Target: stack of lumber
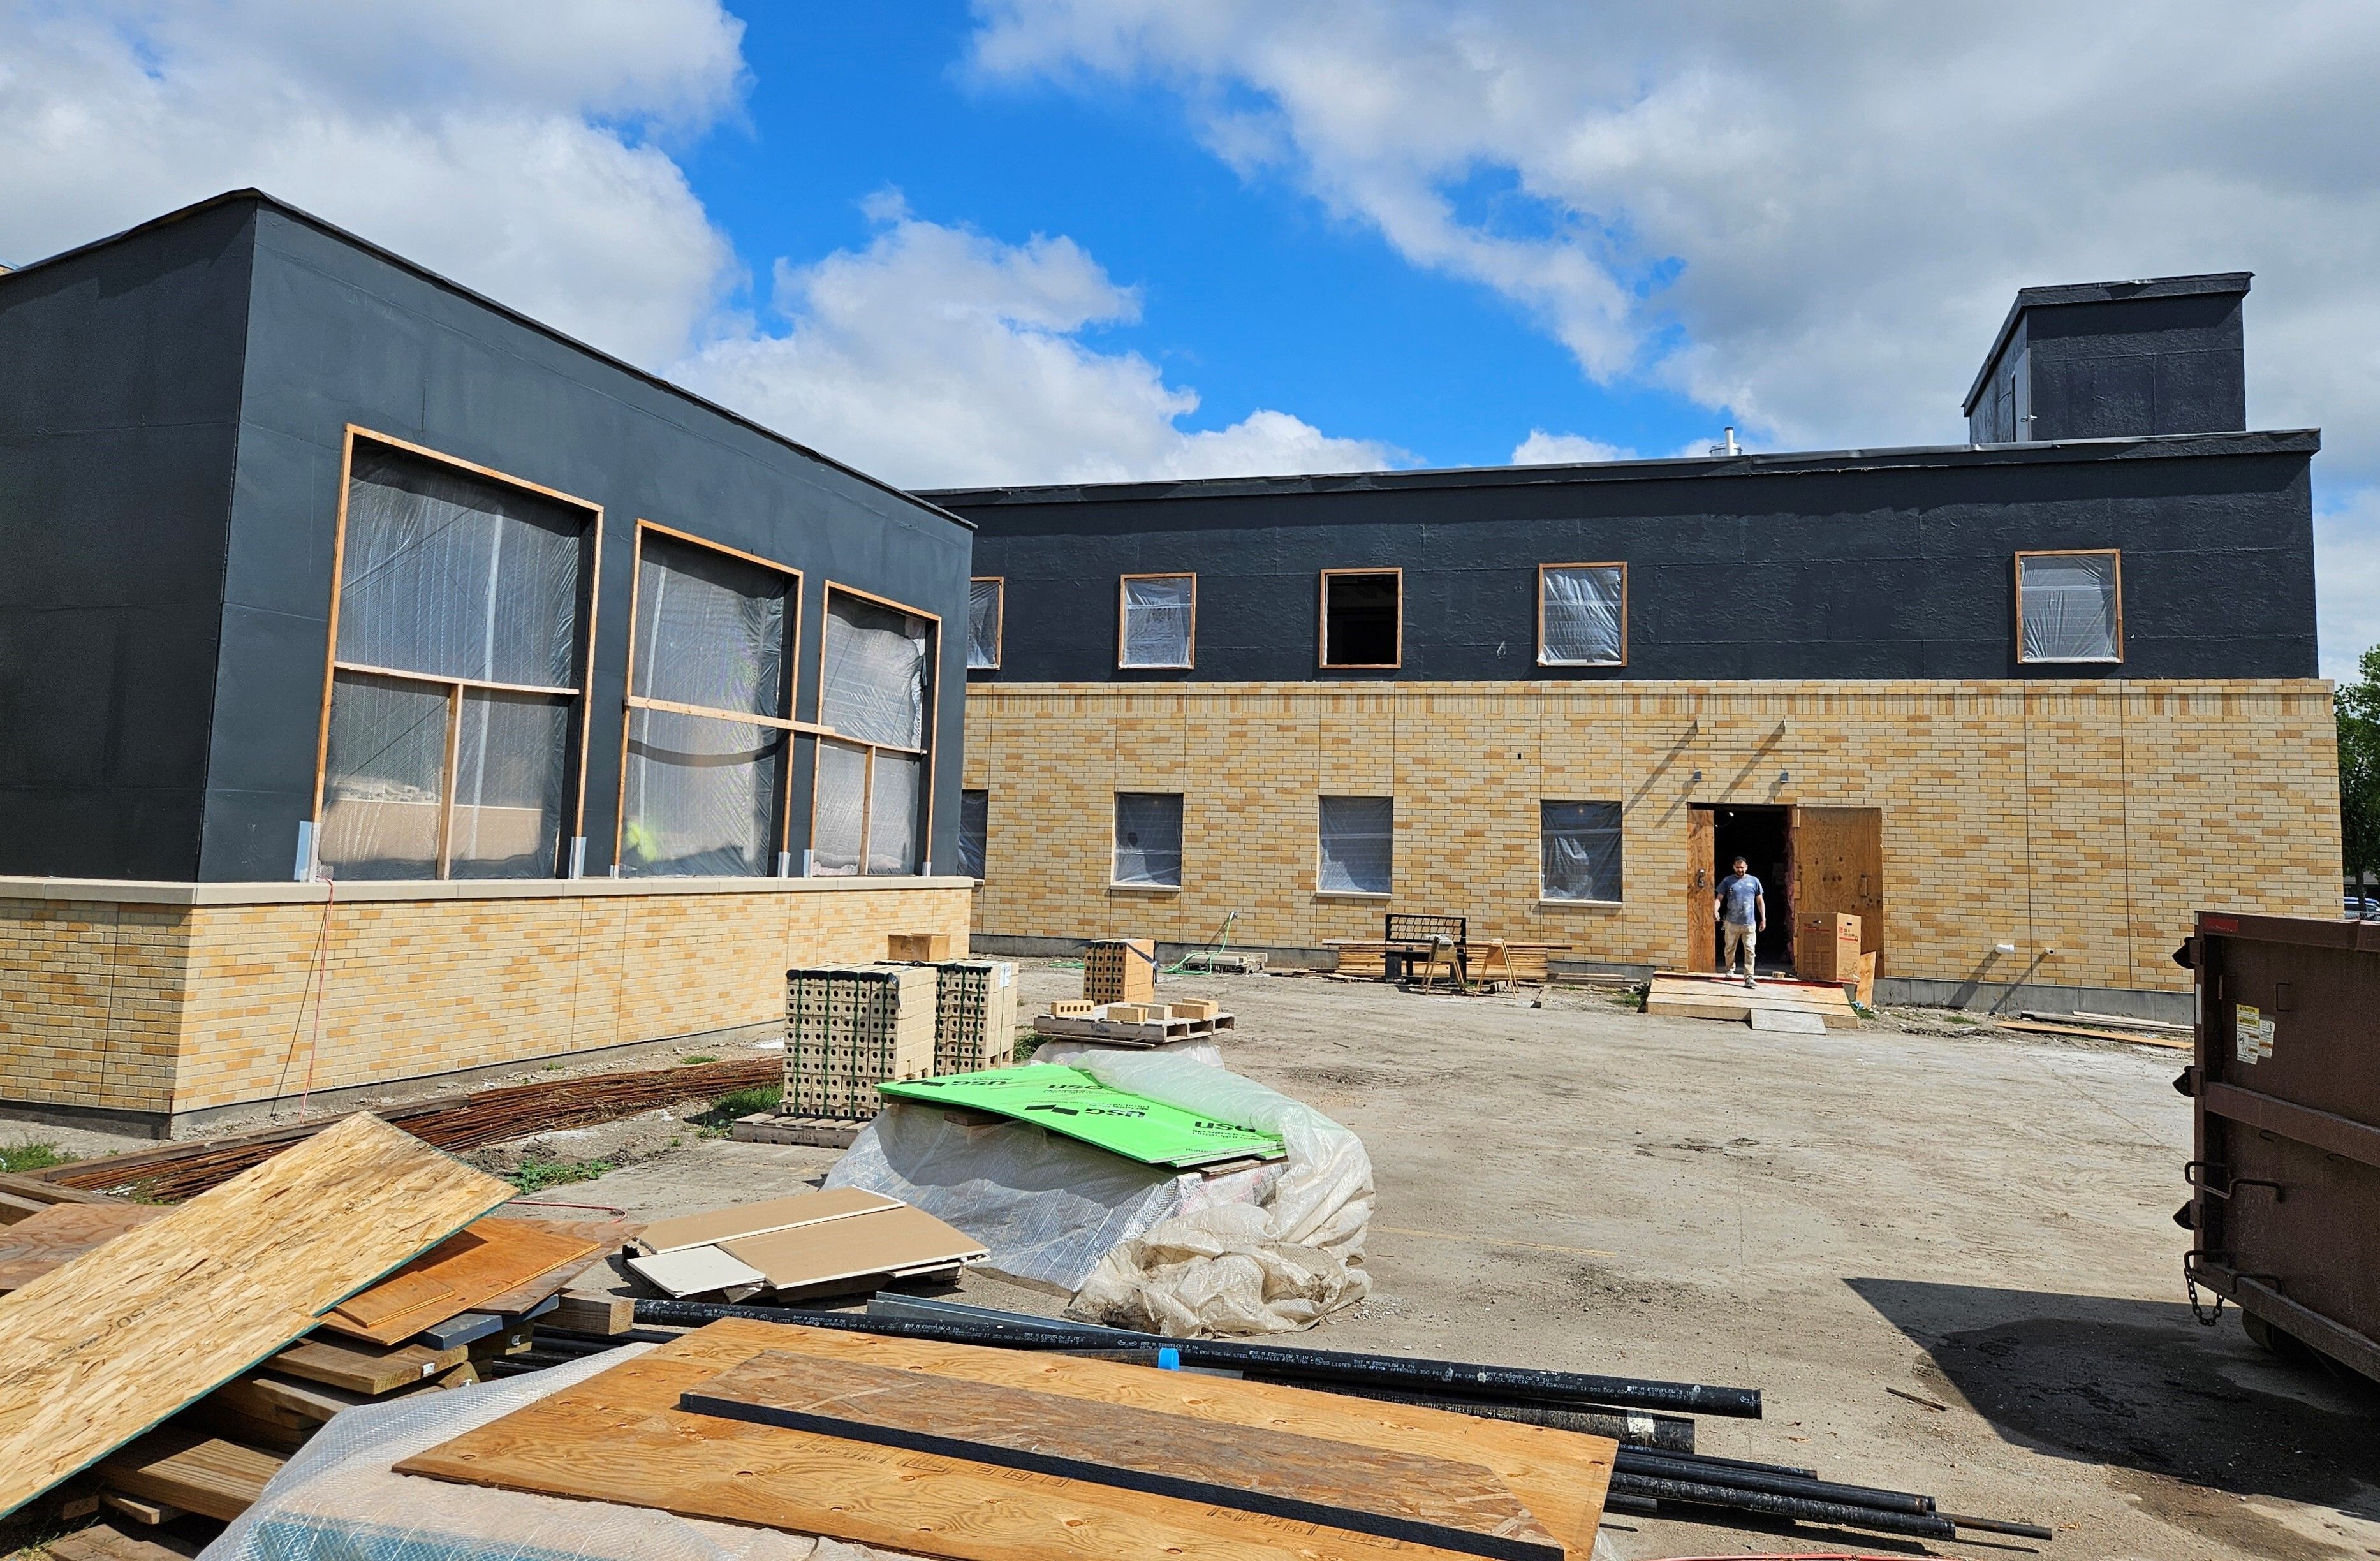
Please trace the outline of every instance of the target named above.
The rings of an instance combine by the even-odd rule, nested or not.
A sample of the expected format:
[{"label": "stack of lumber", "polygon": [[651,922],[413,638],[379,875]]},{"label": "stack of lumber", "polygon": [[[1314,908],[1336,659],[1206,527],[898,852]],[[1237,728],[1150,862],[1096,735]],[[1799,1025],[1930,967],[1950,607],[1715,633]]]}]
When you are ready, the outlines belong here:
[{"label": "stack of lumber", "polygon": [[935,966],[884,964],[796,968],[787,971],[787,1027],[783,1081],[785,1107],[799,1117],[860,1121],[874,1117],[882,1107],[876,1087],[882,1081],[925,1077],[933,1071],[939,980]]},{"label": "stack of lumber", "polygon": [[[2192,1026],[2163,1022],[2080,1011],[2065,1015],[2024,1010],[2022,1020],[1998,1022],[2002,1027],[2027,1033],[2119,1041],[2184,1050],[2193,1049],[2195,1032]],[[0,1243],[5,1243],[5,1235],[0,1235]]]},{"label": "stack of lumber", "polygon": [[775,1301],[804,1301],[836,1295],[867,1293],[895,1280],[954,1282],[962,1266],[990,1255],[982,1245],[942,1221],[894,1199],[856,1188],[840,1188],[686,1216],[648,1224],[631,1243],[630,1270],[675,1298],[720,1293],[735,1301],[763,1293]]},{"label": "stack of lumber", "polygon": [[1212,999],[1184,999],[1168,1003],[1060,1003],[1034,1020],[1034,1029],[1042,1035],[1092,1040],[1123,1047],[1148,1047],[1181,1040],[1216,1037],[1235,1028],[1235,1019]]},{"label": "stack of lumber", "polygon": [[[297,1431],[244,1389],[213,1403],[216,1392],[254,1374],[279,1374],[289,1355],[335,1311],[365,1307],[384,1281],[425,1296],[425,1280],[397,1274],[515,1195],[513,1188],[360,1113],[296,1144],[185,1204],[132,1221],[99,1243],[24,1277],[0,1302],[0,1516],[79,1476],[73,1502],[108,1497],[135,1514],[234,1513],[254,1497]],[[525,1277],[469,1290],[469,1301],[492,1301]],[[218,1428],[229,1422],[260,1435],[225,1436]],[[443,1369],[415,1361],[414,1382]],[[470,1358],[461,1345],[448,1369]]]},{"label": "stack of lumber", "polygon": [[725,1319],[402,1462],[397,1471],[479,1486],[614,1502],[829,1537],[906,1553],[958,1558],[1098,1557],[1104,1561],[1172,1561],[1184,1555],[1347,1561],[1474,1556],[1553,1561],[1592,1550],[1616,1446],[1604,1438],[1248,1381],[1174,1373],[1108,1361]]},{"label": "stack of lumber", "polygon": [[33,1177],[0,1173],[0,1228],[17,1224],[59,1204],[103,1204],[114,1201],[106,1197]]},{"label": "stack of lumber", "polygon": [[1815,1034],[1832,1029],[1857,1029],[1862,1022],[1840,986],[1793,981],[1764,981],[1755,987],[1744,987],[1739,980],[1704,974],[1658,973],[1652,979],[1645,1001],[1646,1013],[1748,1023],[1753,1029]]},{"label": "stack of lumber", "polygon": [[1104,939],[1088,942],[1085,953],[1084,998],[1094,1005],[1153,1002],[1155,998],[1156,945],[1149,939]]}]

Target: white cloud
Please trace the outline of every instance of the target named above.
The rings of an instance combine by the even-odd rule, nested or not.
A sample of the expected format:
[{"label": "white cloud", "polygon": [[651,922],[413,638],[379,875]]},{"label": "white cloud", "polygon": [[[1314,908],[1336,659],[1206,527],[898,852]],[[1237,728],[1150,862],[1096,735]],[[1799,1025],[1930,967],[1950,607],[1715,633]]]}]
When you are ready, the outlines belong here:
[{"label": "white cloud", "polygon": [[323,6],[306,0],[195,0],[64,6],[33,1],[0,6],[0,122],[9,126],[9,154],[0,161],[0,258],[18,265],[228,188],[256,185],[606,348],[653,365],[683,353],[734,277],[732,254],[668,153],[648,138],[696,133],[735,109],[741,78],[740,25],[710,0],[517,0],[493,6],[463,0]]},{"label": "white cloud", "polygon": [[1402,463],[1402,453],[1371,442],[1332,438],[1287,413],[1262,409],[1220,430],[1187,431],[1179,426],[1199,405],[1195,392],[1167,383],[1155,365],[1135,352],[1102,352],[1085,338],[1098,328],[1138,320],[1138,293],[1117,284],[1071,238],[1037,236],[1019,246],[914,217],[895,197],[876,197],[867,208],[879,229],[866,249],[840,251],[806,268],[779,262],[774,301],[782,331],[739,331],[712,342],[677,370],[682,382],[864,469],[910,487],[1373,469]]},{"label": "white cloud", "polygon": [[1631,449],[1579,435],[1552,433],[1535,428],[1512,452],[1510,459],[1513,465],[1542,465],[1578,464],[1633,460],[1637,453]]},{"label": "white cloud", "polygon": [[2366,648],[2380,645],[2380,489],[2361,489],[2335,507],[2326,507],[2315,516],[2317,600],[2322,675],[2338,681],[2351,681],[2356,675],[2358,659]]}]

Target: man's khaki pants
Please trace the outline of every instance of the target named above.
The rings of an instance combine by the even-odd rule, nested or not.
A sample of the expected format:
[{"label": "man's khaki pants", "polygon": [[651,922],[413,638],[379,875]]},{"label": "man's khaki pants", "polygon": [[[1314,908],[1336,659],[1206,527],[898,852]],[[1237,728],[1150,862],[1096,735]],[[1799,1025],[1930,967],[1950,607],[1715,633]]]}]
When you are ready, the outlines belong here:
[{"label": "man's khaki pants", "polygon": [[1742,974],[1748,980],[1755,977],[1755,966],[1756,930],[1755,926],[1723,924],[1722,974],[1732,974],[1735,971],[1739,950],[1742,957]]}]

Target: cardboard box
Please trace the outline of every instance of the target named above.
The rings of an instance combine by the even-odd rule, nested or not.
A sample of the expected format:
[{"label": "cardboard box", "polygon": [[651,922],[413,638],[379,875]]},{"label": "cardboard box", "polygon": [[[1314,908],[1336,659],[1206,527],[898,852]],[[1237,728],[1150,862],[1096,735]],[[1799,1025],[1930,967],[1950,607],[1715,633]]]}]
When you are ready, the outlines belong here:
[{"label": "cardboard box", "polygon": [[1803,914],[1797,919],[1794,948],[1796,973],[1802,980],[1828,983],[1854,982],[1859,978],[1862,932],[1860,916],[1838,914]]},{"label": "cardboard box", "polygon": [[947,933],[887,934],[888,961],[901,962],[941,962],[953,958],[953,937]]}]

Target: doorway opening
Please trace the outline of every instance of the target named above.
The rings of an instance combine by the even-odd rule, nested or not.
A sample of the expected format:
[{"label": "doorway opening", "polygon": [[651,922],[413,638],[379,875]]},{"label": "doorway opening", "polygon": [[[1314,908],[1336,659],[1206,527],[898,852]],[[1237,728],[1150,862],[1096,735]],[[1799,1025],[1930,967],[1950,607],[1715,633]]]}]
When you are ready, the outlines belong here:
[{"label": "doorway opening", "polygon": [[1757,939],[1757,970],[1764,975],[1790,976],[1794,970],[1793,939],[1795,922],[1791,902],[1792,861],[1792,809],[1780,805],[1719,806],[1711,808],[1713,852],[1710,880],[1716,886],[1730,870],[1734,857],[1745,858],[1750,872],[1761,881],[1765,893],[1767,925]]}]

